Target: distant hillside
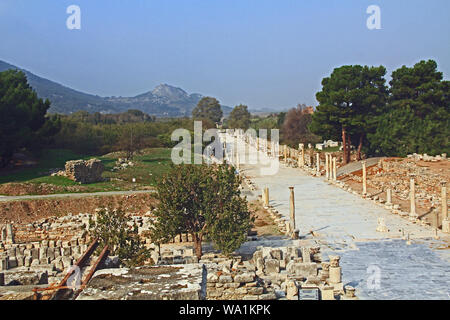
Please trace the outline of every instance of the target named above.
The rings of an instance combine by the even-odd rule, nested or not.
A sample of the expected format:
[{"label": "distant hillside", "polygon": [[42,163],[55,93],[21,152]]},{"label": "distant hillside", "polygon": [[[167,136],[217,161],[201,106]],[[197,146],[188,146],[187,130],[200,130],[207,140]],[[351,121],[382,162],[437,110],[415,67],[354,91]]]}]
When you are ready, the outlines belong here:
[{"label": "distant hillside", "polygon": [[[69,114],[81,110],[90,112],[113,113],[125,112],[130,109],[136,109],[157,117],[175,117],[190,116],[193,109],[202,97],[202,95],[197,93],[189,94],[182,89],[165,84],[161,84],[153,90],[134,97],[102,97],[85,93],[71,89],[55,82],[37,76],[30,72],[7,63],[0,60],[0,72],[10,69],[18,69],[24,71],[30,84],[37,93],[40,98],[51,100],[51,107],[49,112],[56,113]],[[222,106],[224,114],[228,114],[232,109],[226,106]]]}]

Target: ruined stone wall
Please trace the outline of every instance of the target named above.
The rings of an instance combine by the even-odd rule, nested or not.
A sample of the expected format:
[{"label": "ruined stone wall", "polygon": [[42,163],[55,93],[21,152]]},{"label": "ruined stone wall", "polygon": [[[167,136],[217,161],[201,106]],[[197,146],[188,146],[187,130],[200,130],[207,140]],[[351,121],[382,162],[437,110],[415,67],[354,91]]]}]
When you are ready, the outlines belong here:
[{"label": "ruined stone wall", "polygon": [[86,161],[82,160],[68,161],[65,165],[65,175],[70,179],[83,184],[92,183],[102,181],[102,174],[104,170],[104,167],[101,161],[97,159],[91,159]]}]

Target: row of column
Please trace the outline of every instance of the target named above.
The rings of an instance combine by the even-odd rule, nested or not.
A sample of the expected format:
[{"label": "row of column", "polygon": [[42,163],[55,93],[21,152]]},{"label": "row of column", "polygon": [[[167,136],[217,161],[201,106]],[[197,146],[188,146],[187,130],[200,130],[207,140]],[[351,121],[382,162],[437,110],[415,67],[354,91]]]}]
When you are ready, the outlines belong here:
[{"label": "row of column", "polygon": [[[448,214],[447,191],[446,185],[446,181],[441,181],[441,204],[442,226],[442,231],[450,234],[450,220]],[[411,173],[410,178],[410,207],[409,218],[412,222],[418,219],[418,215],[416,211],[415,186],[415,175]],[[364,196],[367,195],[367,172],[366,161],[362,161],[362,185],[363,189],[362,193]],[[392,191],[389,187],[386,191],[386,205],[391,207],[392,203]],[[438,210],[436,213],[436,228],[438,228],[439,224]]]}]

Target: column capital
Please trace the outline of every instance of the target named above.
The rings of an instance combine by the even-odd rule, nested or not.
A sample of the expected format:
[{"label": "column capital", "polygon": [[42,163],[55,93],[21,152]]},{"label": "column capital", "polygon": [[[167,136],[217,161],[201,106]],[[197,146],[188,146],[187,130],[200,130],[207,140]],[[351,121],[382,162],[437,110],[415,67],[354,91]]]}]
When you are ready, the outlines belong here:
[{"label": "column capital", "polygon": [[445,187],[447,183],[447,181],[441,181],[440,183],[442,187]]}]

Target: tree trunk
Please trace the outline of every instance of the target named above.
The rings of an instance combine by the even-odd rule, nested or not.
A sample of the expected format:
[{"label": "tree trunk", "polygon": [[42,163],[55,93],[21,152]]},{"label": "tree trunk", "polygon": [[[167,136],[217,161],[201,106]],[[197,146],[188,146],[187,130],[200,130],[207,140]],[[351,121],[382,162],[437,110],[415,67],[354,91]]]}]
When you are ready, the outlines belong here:
[{"label": "tree trunk", "polygon": [[359,142],[357,150],[357,159],[358,161],[362,160],[361,153],[361,151],[363,143],[363,134],[361,134],[359,138]]},{"label": "tree trunk", "polygon": [[343,163],[346,164],[349,162],[347,150],[347,142],[346,131],[345,127],[342,127],[342,136],[343,154]]},{"label": "tree trunk", "polygon": [[193,233],[192,235],[193,237],[195,253],[198,259],[200,260],[202,256],[202,242],[201,235],[200,237],[197,233]]}]

